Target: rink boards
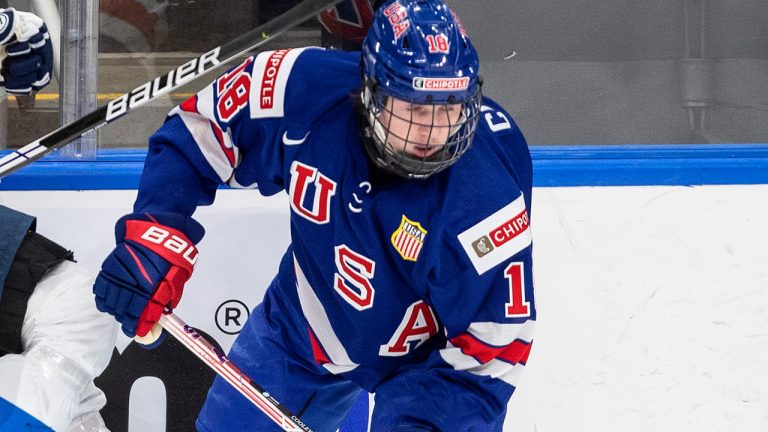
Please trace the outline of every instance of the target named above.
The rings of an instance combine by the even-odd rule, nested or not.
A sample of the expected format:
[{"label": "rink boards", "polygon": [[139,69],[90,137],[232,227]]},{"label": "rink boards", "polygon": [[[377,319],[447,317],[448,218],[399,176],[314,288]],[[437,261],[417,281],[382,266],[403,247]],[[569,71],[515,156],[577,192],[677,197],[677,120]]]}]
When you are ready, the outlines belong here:
[{"label": "rink boards", "polygon": [[[520,387],[511,400],[505,431],[676,430],[768,430],[768,378],[763,370],[768,361],[768,273],[765,263],[768,240],[768,186],[761,184],[679,185],[695,183],[677,168],[670,175],[652,176],[615,165],[578,175],[579,166],[550,165],[539,155],[532,213],[536,293],[539,319],[533,350]],[[253,305],[258,304],[288,242],[288,203],[284,194],[265,199],[255,191],[220,190],[214,206],[201,208],[196,215],[206,228],[206,236],[200,245],[200,260],[177,314],[228,349]],[[111,400],[103,413],[114,431],[188,431],[211,376],[201,363],[171,343],[157,351],[142,350],[121,336],[110,367],[99,381]],[[126,190],[0,190],[0,203],[39,216],[38,231],[74,250],[82,264],[95,272],[113,245],[113,222],[130,210],[136,192],[130,188],[136,174],[129,174],[109,187]],[[744,174],[743,183],[766,183],[764,164],[744,157],[743,166],[729,172],[713,161],[689,161],[688,175],[720,176],[700,183],[733,183],[733,172]],[[80,182],[94,186],[88,172],[70,176],[47,175],[41,165],[40,183],[23,189],[45,189]],[[369,404],[362,399],[342,431],[364,431]],[[1,189],[14,189],[13,183],[4,178]]]}]

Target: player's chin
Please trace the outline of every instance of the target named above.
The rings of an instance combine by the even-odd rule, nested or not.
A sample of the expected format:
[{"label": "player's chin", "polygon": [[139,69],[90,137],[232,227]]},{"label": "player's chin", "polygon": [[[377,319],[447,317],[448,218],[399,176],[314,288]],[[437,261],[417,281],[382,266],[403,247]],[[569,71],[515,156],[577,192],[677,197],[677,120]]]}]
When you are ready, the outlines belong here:
[{"label": "player's chin", "polygon": [[406,151],[410,157],[422,159],[426,159],[434,155],[439,152],[443,145],[425,145],[411,144]]}]

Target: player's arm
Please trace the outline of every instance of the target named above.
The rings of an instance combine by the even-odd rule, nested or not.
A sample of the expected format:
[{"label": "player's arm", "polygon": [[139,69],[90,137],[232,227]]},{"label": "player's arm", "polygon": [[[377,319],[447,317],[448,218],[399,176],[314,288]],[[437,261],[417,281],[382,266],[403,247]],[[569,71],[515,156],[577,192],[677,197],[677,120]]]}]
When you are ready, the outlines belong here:
[{"label": "player's arm", "polygon": [[[98,308],[115,316],[127,336],[143,336],[154,326],[165,306],[176,307],[181,297],[184,285],[191,275],[197,258],[196,245],[204,235],[204,229],[191,217],[198,206],[212,204],[218,186],[224,184],[236,187],[259,187],[264,194],[279,192],[282,162],[280,151],[274,147],[276,131],[282,119],[279,115],[265,115],[258,119],[260,108],[252,106],[251,82],[254,76],[263,76],[266,63],[259,57],[250,57],[241,64],[228,71],[194,96],[172,110],[164,125],[150,138],[147,156],[133,213],[126,215],[117,222],[115,232],[117,246],[105,261],[94,285],[94,292]],[[269,52],[258,56],[270,56]]]},{"label": "player's arm", "polygon": [[499,185],[494,193],[503,194],[504,189],[516,188],[509,196],[485,214],[473,216],[472,220],[450,224],[457,230],[449,235],[433,277],[428,281],[430,305],[445,327],[447,339],[445,347],[431,354],[426,362],[401,373],[378,388],[377,393],[385,393],[377,402],[373,417],[375,428],[383,430],[493,430],[494,423],[503,420],[508,401],[518,384],[532,348],[536,315],[532,269],[532,241],[530,225],[530,204],[532,177],[530,157],[525,140],[508,115],[491,105],[489,121],[510,125],[493,133],[501,144],[498,156],[508,168],[517,185]]},{"label": "player's arm", "polygon": [[[490,428],[505,412],[508,401],[518,385],[532,346],[536,316],[533,292],[531,245],[479,276],[473,268],[451,275],[453,282],[433,286],[430,293],[431,305],[445,327],[448,341],[443,349],[433,352],[425,363],[405,371],[380,386],[375,392],[383,396],[378,398],[373,421],[378,430],[422,430],[472,430],[484,426]],[[450,265],[461,265],[458,261]]]},{"label": "player's arm", "polygon": [[0,87],[4,87],[9,93],[21,95],[25,95],[41,89],[47,85],[50,81],[53,64],[53,48],[47,28],[42,19],[34,14],[27,12],[18,11],[13,8],[0,9]]}]

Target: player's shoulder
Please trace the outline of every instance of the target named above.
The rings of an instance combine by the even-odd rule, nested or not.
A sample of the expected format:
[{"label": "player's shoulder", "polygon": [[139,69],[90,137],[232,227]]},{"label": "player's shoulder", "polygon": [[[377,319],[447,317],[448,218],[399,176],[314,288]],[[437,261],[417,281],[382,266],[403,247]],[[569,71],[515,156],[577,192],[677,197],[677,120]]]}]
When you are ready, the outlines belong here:
[{"label": "player's shoulder", "polygon": [[527,143],[522,131],[511,114],[501,105],[489,97],[483,97],[479,118],[477,130],[477,139],[481,141],[491,143],[492,145],[491,149],[502,151],[508,151],[522,147],[527,148]]},{"label": "player's shoulder", "polygon": [[441,219],[445,221],[446,238],[458,245],[462,255],[482,274],[497,264],[526,248],[531,240],[529,226],[532,186],[532,163],[526,140],[510,114],[494,101],[485,98],[476,134],[471,148],[456,164],[447,170]]},{"label": "player's shoulder", "polygon": [[359,53],[350,53],[315,47],[307,47],[263,52],[253,58],[251,100],[251,118],[301,117],[297,120],[312,120],[314,116],[320,115],[336,104],[348,98],[351,93],[360,87],[359,60]]},{"label": "player's shoulder", "polygon": [[[449,169],[449,175],[458,179],[451,182],[456,184],[455,188],[459,189],[456,195],[469,195],[487,201],[486,195],[496,196],[502,185],[511,187],[510,195],[517,196],[520,192],[529,193],[532,181],[532,162],[527,142],[522,132],[510,114],[500,105],[489,98],[484,98],[472,146],[456,165]],[[463,186],[468,183],[473,185],[470,189]],[[468,196],[461,199],[473,199]]]},{"label": "player's shoulder", "polygon": [[262,52],[253,57],[254,71],[253,76],[258,78],[258,72],[262,72],[265,78],[287,79],[288,76],[300,76],[304,79],[322,79],[328,82],[337,78],[344,79],[343,77],[351,72],[356,72],[359,76],[359,69],[360,53],[334,50],[311,46],[307,47],[282,49]]},{"label": "player's shoulder", "polygon": [[475,142],[471,150],[464,155],[461,161],[451,168],[443,195],[442,210],[445,214],[445,220],[450,221],[449,228],[460,230],[476,223],[514,202],[520,203],[514,207],[528,208],[530,201],[530,187],[531,177],[530,170],[525,162],[510,160],[507,154],[490,148],[495,142]]}]

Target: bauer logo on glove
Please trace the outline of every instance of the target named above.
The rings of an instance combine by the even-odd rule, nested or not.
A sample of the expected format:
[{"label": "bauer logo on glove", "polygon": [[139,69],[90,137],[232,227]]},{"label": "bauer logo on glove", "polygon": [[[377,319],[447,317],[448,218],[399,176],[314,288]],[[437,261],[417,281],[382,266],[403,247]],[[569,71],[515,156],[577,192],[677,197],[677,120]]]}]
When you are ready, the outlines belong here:
[{"label": "bauer logo on glove", "polygon": [[181,255],[189,264],[194,265],[197,260],[198,255],[196,247],[177,235],[173,235],[167,230],[155,225],[132,220],[127,226],[127,236],[130,237],[136,233],[131,230],[142,230],[146,227],[146,231],[138,237],[141,244],[142,240],[155,245],[161,245],[175,254]]}]

